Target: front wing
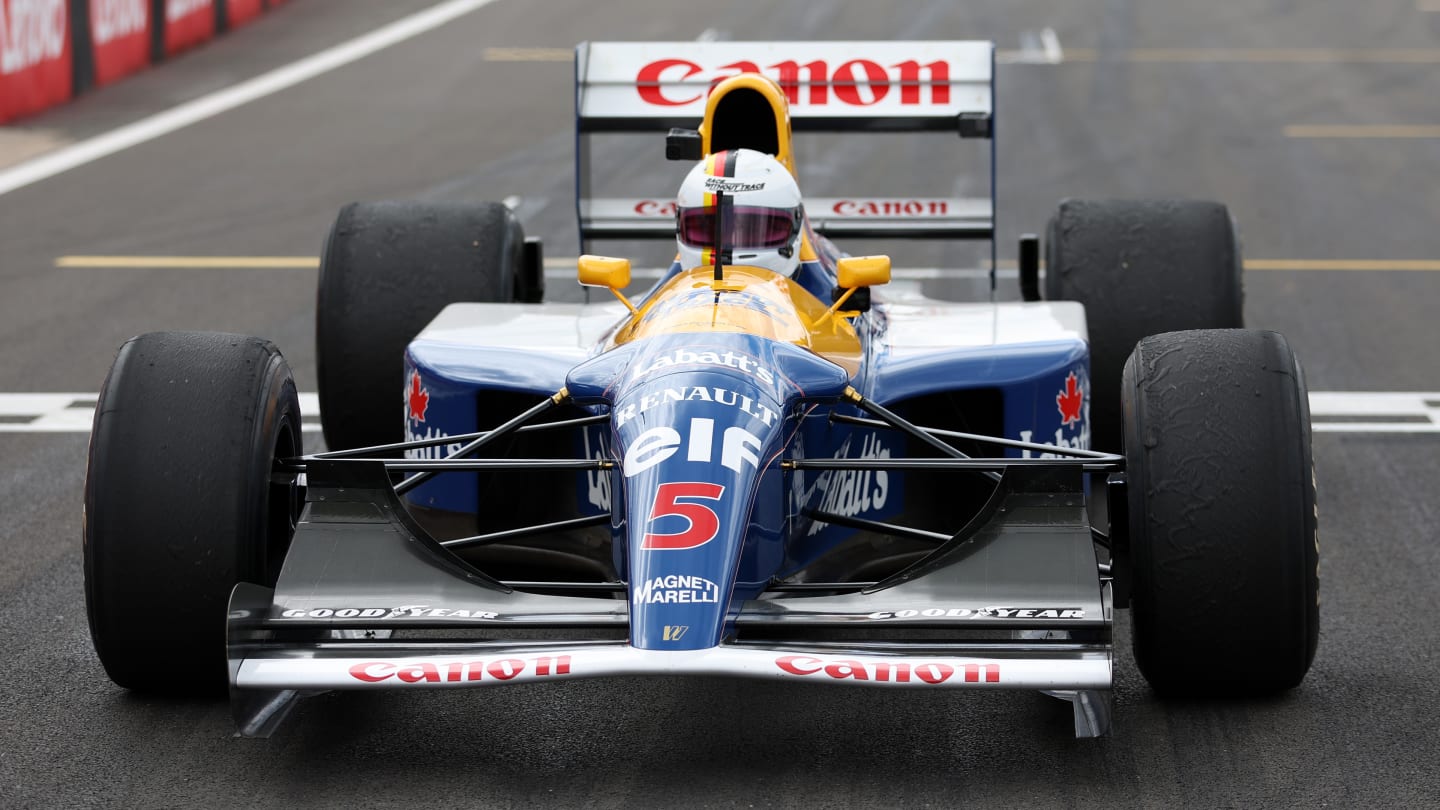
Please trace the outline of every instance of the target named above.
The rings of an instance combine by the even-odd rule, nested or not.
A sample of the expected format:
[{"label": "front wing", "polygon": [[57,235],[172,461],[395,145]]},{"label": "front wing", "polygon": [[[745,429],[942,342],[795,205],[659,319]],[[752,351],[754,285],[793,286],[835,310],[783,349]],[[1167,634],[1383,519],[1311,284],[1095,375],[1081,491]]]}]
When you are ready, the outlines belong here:
[{"label": "front wing", "polygon": [[897,688],[1035,689],[1073,702],[1077,736],[1095,736],[1107,730],[1112,676],[1109,585],[1099,577],[1077,468],[1016,467],[1007,470],[987,507],[967,527],[916,564],[861,591],[817,596],[790,596],[780,590],[739,605],[731,640],[710,649],[675,651],[638,649],[625,642],[629,605],[620,592],[609,598],[536,593],[532,583],[504,583],[466,565],[410,520],[381,465],[362,462],[312,463],[306,510],[275,590],[242,583],[232,597],[228,634],[232,703],[241,733],[263,737],[272,732],[297,698],[327,690],[450,688],[633,675],[714,675]]}]

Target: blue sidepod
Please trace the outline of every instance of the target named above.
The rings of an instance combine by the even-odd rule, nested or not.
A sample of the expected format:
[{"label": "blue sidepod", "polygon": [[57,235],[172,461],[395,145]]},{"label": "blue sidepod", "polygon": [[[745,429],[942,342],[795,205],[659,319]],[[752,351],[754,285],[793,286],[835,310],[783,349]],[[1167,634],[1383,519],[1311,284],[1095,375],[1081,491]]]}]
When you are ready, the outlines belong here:
[{"label": "blue sidepod", "polygon": [[786,513],[784,477],[778,462],[799,424],[796,404],[805,399],[835,400],[849,382],[843,369],[806,350],[784,343],[737,333],[669,335],[642,340],[575,368],[566,384],[578,401],[611,405],[614,448],[621,461],[612,491],[622,493],[623,512],[617,513],[616,564],[630,582],[631,645],[644,649],[702,649],[718,645],[727,633],[727,623],[742,602],[755,596],[783,563]]}]

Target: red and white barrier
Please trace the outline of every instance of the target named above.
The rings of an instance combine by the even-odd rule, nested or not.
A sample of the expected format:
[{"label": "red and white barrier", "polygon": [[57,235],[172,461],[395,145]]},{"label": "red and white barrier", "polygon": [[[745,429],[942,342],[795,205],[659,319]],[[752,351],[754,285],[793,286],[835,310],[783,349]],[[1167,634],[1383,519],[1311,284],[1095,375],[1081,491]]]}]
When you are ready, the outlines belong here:
[{"label": "red and white barrier", "polygon": [[71,24],[67,0],[0,0],[0,123],[41,110],[69,99],[72,95],[73,71]]},{"label": "red and white barrier", "polygon": [[281,4],[282,0],[0,0],[0,125],[65,102],[94,86],[105,86],[146,67],[204,43],[226,30],[251,22],[267,9]]},{"label": "red and white barrier", "polygon": [[94,77],[96,85],[106,85],[143,68],[150,63],[151,34],[150,0],[90,0],[90,31],[93,50]]}]

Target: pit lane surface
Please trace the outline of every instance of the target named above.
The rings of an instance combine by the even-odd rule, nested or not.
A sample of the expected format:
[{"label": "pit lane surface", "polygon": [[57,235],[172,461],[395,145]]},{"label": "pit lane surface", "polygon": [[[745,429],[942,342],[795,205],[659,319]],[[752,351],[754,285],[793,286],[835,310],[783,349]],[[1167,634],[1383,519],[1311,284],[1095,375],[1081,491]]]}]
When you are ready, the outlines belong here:
[{"label": "pit lane surface", "polygon": [[[0,197],[0,392],[96,391],[121,340],[151,329],[202,328],[263,334],[282,346],[304,390],[314,390],[313,270],[113,269],[55,268],[61,255],[314,255],[335,209],[352,198],[496,199],[515,194],[528,232],[544,236],[550,256],[574,255],[571,171],[571,67],[547,51],[590,39],[994,38],[1004,49],[1042,51],[1047,26],[1069,55],[1059,64],[1016,61],[999,68],[1002,257],[1021,231],[1040,229],[1059,197],[1178,194],[1227,200],[1242,226],[1250,258],[1396,260],[1440,257],[1439,141],[1392,127],[1439,124],[1432,99],[1440,60],[1440,16],[1408,1],[1197,4],[1078,0],[666,4],[501,0],[432,32],[212,119]],[[1105,740],[1074,741],[1067,705],[1035,695],[874,691],[706,679],[597,681],[476,691],[330,695],[308,701],[271,741],[234,739],[226,705],[131,696],[110,685],[89,647],[81,587],[79,536],[84,434],[0,434],[0,806],[456,806],[562,805],[1177,806],[1440,805],[1440,688],[1435,683],[1440,445],[1436,435],[1316,434],[1322,538],[1322,638],[1315,665],[1302,688],[1273,700],[1201,703],[1158,701],[1139,678],[1118,627],[1115,730]],[[1260,270],[1247,275],[1247,323],[1287,333],[1315,391],[1440,391],[1440,272]],[[82,138],[287,62],[408,14],[428,3],[301,0],[211,47],[24,125],[58,139]],[[806,192],[825,196],[871,182],[926,195],[983,190],[933,166],[955,148],[947,139],[889,149],[884,141],[831,139],[801,150]],[[602,151],[601,179],[644,177],[657,192],[673,188],[684,169],[661,162],[658,141]],[[1310,137],[1333,125],[1390,125],[1389,137]],[[946,266],[940,246],[895,250],[905,265]],[[967,282],[925,281],[933,293],[968,293]],[[578,288],[552,279],[550,298],[576,301]],[[1246,666],[1216,649],[1214,667]]]}]

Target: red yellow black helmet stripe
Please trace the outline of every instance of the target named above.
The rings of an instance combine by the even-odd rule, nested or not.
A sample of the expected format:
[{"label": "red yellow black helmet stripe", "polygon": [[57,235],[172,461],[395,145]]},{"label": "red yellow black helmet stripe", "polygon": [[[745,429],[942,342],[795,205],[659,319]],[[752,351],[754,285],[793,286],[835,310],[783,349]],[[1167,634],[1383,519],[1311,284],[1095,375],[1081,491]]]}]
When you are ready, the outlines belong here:
[{"label": "red yellow black helmet stripe", "polygon": [[722,150],[707,156],[705,166],[706,174],[710,176],[723,177],[734,177],[738,158],[738,150]]}]

